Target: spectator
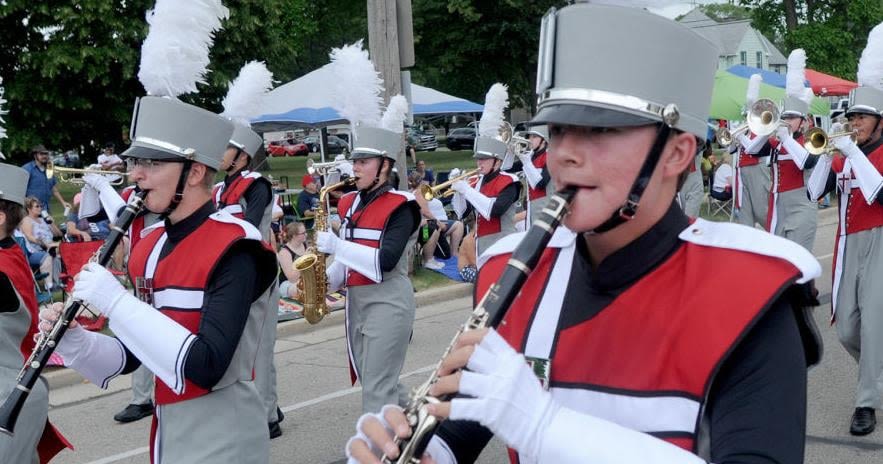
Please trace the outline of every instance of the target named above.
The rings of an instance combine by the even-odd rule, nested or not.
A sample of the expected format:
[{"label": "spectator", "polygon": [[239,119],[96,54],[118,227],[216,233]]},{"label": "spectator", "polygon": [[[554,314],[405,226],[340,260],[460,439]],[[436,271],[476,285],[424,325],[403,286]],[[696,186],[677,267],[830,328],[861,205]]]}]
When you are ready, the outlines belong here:
[{"label": "spectator", "polygon": [[314,224],[315,211],[318,206],[319,197],[318,190],[318,184],[313,176],[307,174],[302,179],[302,183],[303,191],[298,195],[297,210],[302,218],[304,218],[303,223],[307,229],[312,229]]},{"label": "spectator", "polygon": [[440,233],[442,233],[447,240],[439,240],[439,249],[444,248],[446,243],[449,249],[444,253],[445,258],[458,256],[460,244],[463,238],[464,230],[464,225],[462,221],[449,219],[443,204],[439,198],[435,197],[427,202],[430,210],[434,218],[438,221]]},{"label": "spectator", "polygon": [[[61,232],[48,216],[49,222],[43,217],[43,206],[37,198],[29,196],[25,199],[26,214],[20,225],[20,230],[25,239],[29,264],[33,267],[39,267],[40,271],[48,276],[53,276],[53,258],[55,254],[57,245],[54,238],[62,236]],[[54,284],[54,279],[50,279],[46,288],[51,289]]]},{"label": "spectator", "polygon": [[122,159],[115,153],[115,144],[112,142],[108,142],[105,146],[103,152],[98,157],[98,164],[100,164],[102,170],[108,170],[123,171],[125,170]]},{"label": "spectator", "polygon": [[434,173],[432,169],[427,169],[426,164],[424,160],[417,160],[416,165],[415,172],[420,174],[422,180],[426,182],[430,186],[434,185],[435,181]]},{"label": "spectator", "polygon": [[56,179],[48,176],[46,170],[50,162],[49,151],[42,145],[37,145],[32,148],[31,153],[33,157],[33,161],[26,163],[23,167],[29,174],[26,195],[30,197],[36,197],[41,203],[45,212],[50,213],[49,202],[51,196],[55,196],[64,208],[70,208],[70,204],[66,202],[58,190],[56,184]]},{"label": "spectator", "polygon": [[436,219],[431,210],[426,199],[421,192],[420,187],[424,182],[420,173],[415,171],[409,175],[409,187],[414,195],[420,210],[421,218],[420,229],[418,229],[418,244],[422,246],[423,267],[434,270],[439,270],[444,268],[444,264],[434,259],[434,253],[439,241],[442,232],[440,223]]},{"label": "spectator", "polygon": [[299,222],[292,222],[285,226],[284,231],[284,244],[277,253],[277,259],[281,271],[279,275],[279,290],[280,296],[293,299],[298,296],[297,283],[300,276],[299,271],[295,270],[293,264],[296,259],[307,252],[306,240],[307,238],[306,228],[304,224]]},{"label": "spectator", "polygon": [[477,263],[475,251],[475,230],[474,229],[462,239],[458,255],[458,268],[461,278],[466,282],[474,283],[477,275]]},{"label": "spectator", "polygon": [[710,192],[710,196],[720,201],[729,201],[732,197],[732,182],[733,170],[729,163],[729,155],[724,155],[724,161],[714,170],[714,174],[712,188]]}]

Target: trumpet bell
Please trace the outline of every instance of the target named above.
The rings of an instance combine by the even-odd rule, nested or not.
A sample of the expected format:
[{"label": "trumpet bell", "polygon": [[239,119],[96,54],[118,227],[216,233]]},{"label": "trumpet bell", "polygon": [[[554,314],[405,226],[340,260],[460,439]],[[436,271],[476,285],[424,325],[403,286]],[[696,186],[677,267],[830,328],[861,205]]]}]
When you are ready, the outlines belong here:
[{"label": "trumpet bell", "polygon": [[758,99],[751,107],[746,119],[747,119],[748,128],[755,134],[761,136],[772,135],[782,123],[780,120],[780,113],[778,107],[772,100],[766,99]]},{"label": "trumpet bell", "polygon": [[857,133],[853,130],[849,124],[844,124],[842,131],[829,134],[822,129],[817,127],[810,129],[805,136],[804,148],[812,155],[821,155],[831,151],[830,140],[839,137],[849,137],[855,142],[857,139]]}]

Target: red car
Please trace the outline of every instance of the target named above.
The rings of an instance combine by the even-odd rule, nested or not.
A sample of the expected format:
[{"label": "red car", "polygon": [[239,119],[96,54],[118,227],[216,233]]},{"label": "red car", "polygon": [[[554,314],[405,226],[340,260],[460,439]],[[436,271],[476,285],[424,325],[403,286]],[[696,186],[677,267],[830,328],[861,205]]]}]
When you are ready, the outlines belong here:
[{"label": "red car", "polygon": [[267,147],[267,151],[271,157],[299,156],[306,156],[310,153],[307,145],[303,143],[285,140],[271,141]]}]

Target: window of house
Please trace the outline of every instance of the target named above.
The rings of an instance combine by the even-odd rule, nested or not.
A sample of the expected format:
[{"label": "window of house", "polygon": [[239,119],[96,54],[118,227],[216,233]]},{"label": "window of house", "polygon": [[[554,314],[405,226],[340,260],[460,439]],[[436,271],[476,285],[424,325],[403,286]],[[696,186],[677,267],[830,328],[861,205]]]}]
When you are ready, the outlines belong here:
[{"label": "window of house", "polygon": [[741,51],[740,54],[740,59],[741,65],[746,66],[747,64],[747,52],[745,51]]},{"label": "window of house", "polygon": [[757,51],[759,52],[756,52],[756,67],[762,69],[763,69],[763,56],[761,51]]}]

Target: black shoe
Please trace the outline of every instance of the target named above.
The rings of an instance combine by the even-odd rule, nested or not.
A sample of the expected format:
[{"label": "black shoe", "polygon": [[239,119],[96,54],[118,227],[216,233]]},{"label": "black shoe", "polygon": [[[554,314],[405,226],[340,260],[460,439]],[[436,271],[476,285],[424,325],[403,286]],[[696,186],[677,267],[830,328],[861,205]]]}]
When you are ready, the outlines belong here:
[{"label": "black shoe", "polygon": [[151,401],[140,405],[130,404],[122,411],[114,416],[114,420],[123,423],[133,422],[149,416],[154,413],[154,407]]},{"label": "black shoe", "polygon": [[268,423],[269,433],[269,438],[272,439],[278,438],[282,435],[282,431],[278,421],[274,422]]},{"label": "black shoe", "polygon": [[850,429],[850,433],[853,435],[861,436],[869,434],[874,431],[876,423],[875,411],[874,408],[866,407],[860,407],[855,409],[854,415],[853,415]]},{"label": "black shoe", "polygon": [[280,422],[284,421],[285,416],[281,409],[277,405],[277,422],[282,423]]}]

